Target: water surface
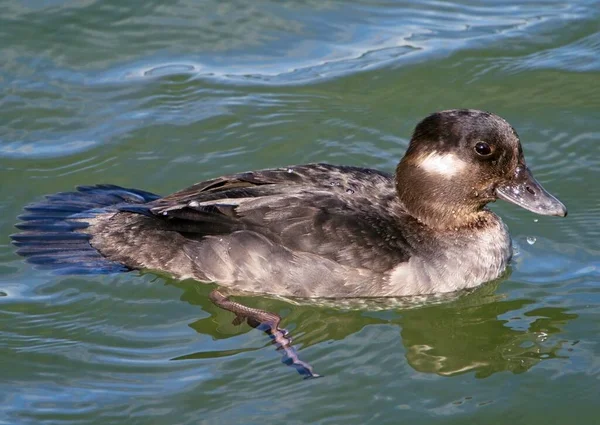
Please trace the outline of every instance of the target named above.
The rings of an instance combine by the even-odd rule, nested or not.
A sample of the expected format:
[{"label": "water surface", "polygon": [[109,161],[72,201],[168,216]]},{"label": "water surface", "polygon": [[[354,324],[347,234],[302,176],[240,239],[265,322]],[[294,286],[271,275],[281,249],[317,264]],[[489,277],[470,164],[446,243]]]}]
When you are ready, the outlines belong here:
[{"label": "water surface", "polygon": [[[600,365],[600,243],[600,189],[596,183],[600,168],[600,5],[598,1],[419,2],[350,0],[157,2],[6,0],[0,4],[0,286],[0,423],[17,424],[378,423],[510,424],[597,423]],[[207,286],[188,281],[179,283],[150,273],[60,278],[32,268],[15,255],[8,238],[22,206],[48,193],[68,190],[79,184],[110,183],[166,194],[201,180],[230,172],[318,161],[374,167],[391,172],[406,147],[414,124],[431,111],[460,107],[479,108],[499,113],[515,126],[522,139],[526,156],[537,178],[569,207],[568,219],[540,217],[499,201],[493,208],[509,226],[518,250],[509,277],[451,301],[427,303],[417,308],[384,305],[358,309],[296,304],[262,297],[244,298],[245,303],[281,314],[302,358],[326,377],[306,382],[287,366],[262,332],[231,324],[233,316],[209,304]]]}]

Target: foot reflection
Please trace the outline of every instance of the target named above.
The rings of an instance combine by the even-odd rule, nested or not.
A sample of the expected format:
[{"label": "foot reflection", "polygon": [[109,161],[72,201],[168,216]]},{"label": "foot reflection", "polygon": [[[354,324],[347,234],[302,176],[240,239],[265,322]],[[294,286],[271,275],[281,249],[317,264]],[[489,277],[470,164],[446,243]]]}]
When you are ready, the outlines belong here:
[{"label": "foot reflection", "polygon": [[[333,305],[319,306],[308,304],[291,304],[283,300],[260,297],[236,297],[241,302],[231,300],[220,292],[209,294],[211,287],[186,281],[179,286],[184,290],[183,300],[200,307],[211,316],[194,322],[189,325],[198,332],[219,339],[228,338],[249,331],[249,327],[237,326],[244,322],[268,334],[283,355],[283,362],[295,368],[302,375],[308,377],[318,376],[310,365],[300,360],[288,334],[279,327],[282,313],[286,323],[295,325],[295,333],[304,348],[326,341],[341,341],[370,325],[387,325],[380,330],[387,333],[390,324],[397,325],[408,364],[417,371],[445,376],[473,372],[477,378],[485,378],[503,370],[521,374],[543,360],[568,356],[567,342],[555,336],[563,332],[565,324],[579,316],[559,307],[542,307],[528,299],[507,300],[495,293],[496,285],[492,284],[468,294],[442,302],[435,300],[436,304],[426,303],[409,308],[404,304],[394,307],[380,301],[360,309],[338,308]],[[360,366],[353,363],[358,359],[349,350],[344,357],[349,368]],[[376,340],[370,340],[364,343],[371,346],[374,353],[382,348]],[[181,358],[205,358],[207,353],[198,353]],[[231,313],[237,315],[232,324]]]},{"label": "foot reflection", "polygon": [[283,352],[282,362],[287,365],[296,369],[298,373],[306,378],[315,378],[321,376],[314,372],[312,367],[307,363],[299,359],[297,352],[293,346],[291,338],[286,330],[279,327],[281,319],[277,314],[256,308],[252,308],[231,300],[216,289],[209,294],[209,299],[217,306],[235,314],[234,325],[240,325],[245,321],[250,326],[266,333],[271,338],[277,349]]}]

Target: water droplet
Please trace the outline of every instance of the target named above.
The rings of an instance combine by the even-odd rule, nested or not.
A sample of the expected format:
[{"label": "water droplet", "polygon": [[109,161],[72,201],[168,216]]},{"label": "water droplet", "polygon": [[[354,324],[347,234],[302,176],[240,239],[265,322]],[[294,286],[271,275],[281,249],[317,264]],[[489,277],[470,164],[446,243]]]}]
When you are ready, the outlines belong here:
[{"label": "water droplet", "polygon": [[188,206],[193,207],[197,207],[199,206],[199,202],[197,201],[190,201],[188,204]]},{"label": "water droplet", "polygon": [[473,195],[475,196],[473,197],[478,197],[479,195],[478,191],[474,191]]},{"label": "water droplet", "polygon": [[536,240],[536,238],[532,236],[528,236],[526,239],[528,244],[531,245],[535,244]]},{"label": "water droplet", "polygon": [[162,214],[163,216],[167,216],[168,214],[168,212],[167,211],[163,211]]},{"label": "water droplet", "polygon": [[354,194],[354,190],[352,189],[346,189],[346,193],[350,194]]},{"label": "water droplet", "polygon": [[293,171],[293,169],[292,168],[288,168],[287,171],[287,173],[292,173]]},{"label": "water droplet", "polygon": [[224,240],[221,238],[219,238],[219,242],[222,242]]},{"label": "water droplet", "polygon": [[337,184],[334,182],[330,182],[331,187],[332,186],[335,186]]},{"label": "water droplet", "polygon": [[533,219],[534,224],[535,223],[539,222],[539,219],[535,218],[536,219]]}]

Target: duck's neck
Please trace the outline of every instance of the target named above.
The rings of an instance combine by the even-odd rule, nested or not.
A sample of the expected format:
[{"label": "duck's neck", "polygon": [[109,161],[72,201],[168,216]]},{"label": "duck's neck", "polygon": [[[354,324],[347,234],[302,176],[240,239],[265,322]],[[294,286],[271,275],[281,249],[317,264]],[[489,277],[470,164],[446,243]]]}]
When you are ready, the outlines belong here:
[{"label": "duck's neck", "polygon": [[467,184],[463,184],[459,179],[443,178],[438,175],[433,175],[403,159],[398,166],[396,172],[396,188],[399,199],[409,214],[427,226],[439,230],[457,230],[461,228],[478,226],[492,213],[483,208],[486,203],[476,191]]}]

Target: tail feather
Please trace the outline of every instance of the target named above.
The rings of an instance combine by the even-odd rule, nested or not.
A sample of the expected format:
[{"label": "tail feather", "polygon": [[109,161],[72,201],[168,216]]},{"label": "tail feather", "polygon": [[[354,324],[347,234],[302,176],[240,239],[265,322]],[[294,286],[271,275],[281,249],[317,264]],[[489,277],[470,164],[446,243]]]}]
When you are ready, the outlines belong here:
[{"label": "tail feather", "polygon": [[15,225],[19,230],[30,231],[62,232],[66,232],[71,231],[78,229],[86,228],[88,225],[87,223],[70,221],[58,221],[50,219],[43,219],[37,220],[33,219]]},{"label": "tail feather", "polygon": [[63,192],[46,196],[44,200],[24,207],[26,212],[18,217],[22,221],[15,226],[23,232],[11,235],[14,246],[18,247],[17,253],[25,257],[28,262],[42,268],[50,268],[61,274],[87,274],[123,272],[129,270],[126,266],[103,257],[90,243],[92,235],[78,231],[89,226],[87,222],[80,220],[92,218],[102,213],[123,209],[144,210],[142,205],[155,200],[160,196],[144,191],[111,185],[98,185],[96,186],[79,186],[76,192]]}]

